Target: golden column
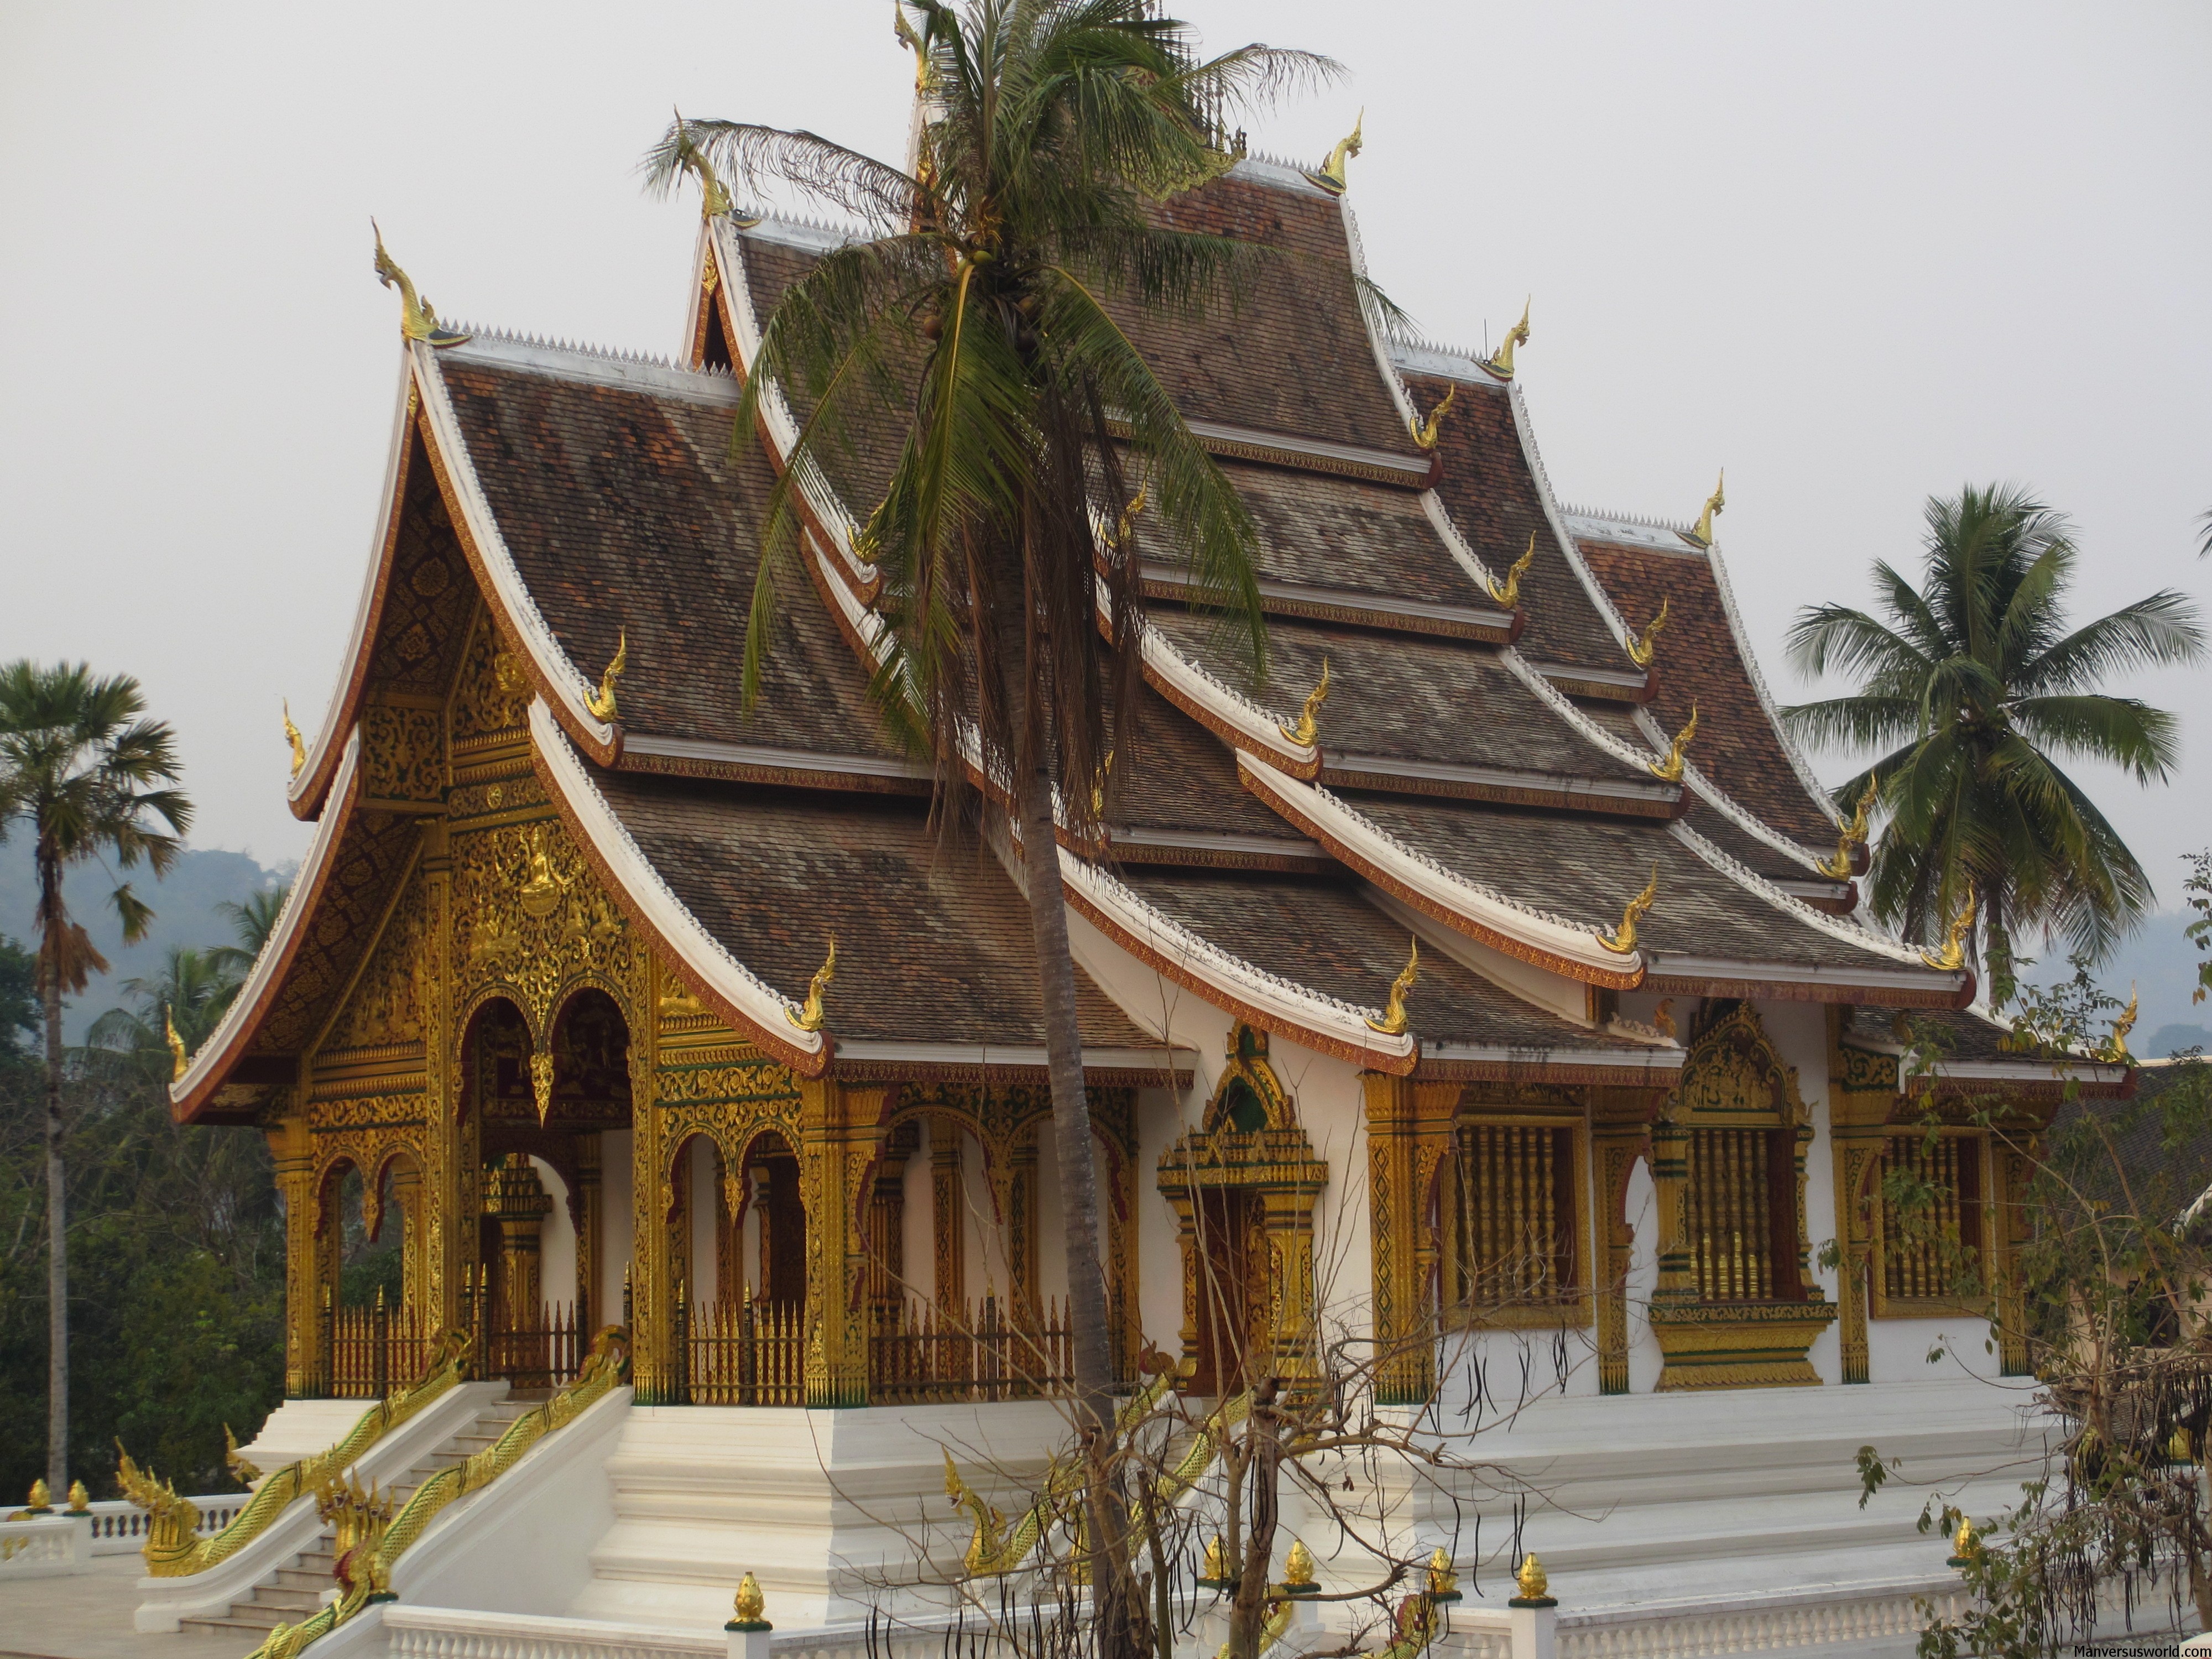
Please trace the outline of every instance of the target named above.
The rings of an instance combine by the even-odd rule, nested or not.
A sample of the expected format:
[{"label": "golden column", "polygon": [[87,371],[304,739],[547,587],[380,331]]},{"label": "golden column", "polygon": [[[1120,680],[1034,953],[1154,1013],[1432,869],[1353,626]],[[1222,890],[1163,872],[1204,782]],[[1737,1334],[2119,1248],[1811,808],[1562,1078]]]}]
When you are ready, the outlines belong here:
[{"label": "golden column", "polygon": [[575,1137],[577,1199],[574,1212],[576,1229],[575,1251],[576,1311],[580,1328],[586,1338],[599,1326],[611,1322],[599,1306],[599,1287],[594,1280],[601,1258],[601,1176],[599,1133],[592,1131]]},{"label": "golden column", "polygon": [[1368,1138],[1373,1340],[1380,1363],[1375,1386],[1377,1404],[1419,1403],[1428,1399],[1434,1389],[1434,1346],[1419,1277],[1418,1225],[1421,1195],[1416,1191],[1419,1133],[1415,1087],[1412,1079],[1363,1072]]},{"label": "golden column", "polygon": [[811,1407],[865,1405],[868,1393],[868,1336],[865,1310],[866,1261],[861,1211],[866,1201],[867,1179],[880,1146],[879,1121],[887,1090],[882,1087],[847,1088],[827,1079],[801,1079],[800,1181],[806,1216],[806,1402]]},{"label": "golden column", "polygon": [[276,1188],[284,1203],[286,1218],[285,1373],[284,1390],[287,1397],[311,1397],[320,1386],[319,1322],[321,1297],[312,1139],[304,1117],[280,1118],[264,1131],[274,1162]]},{"label": "golden column", "polygon": [[929,1132],[932,1171],[931,1185],[934,1298],[940,1313],[957,1319],[965,1317],[965,1267],[966,1209],[963,1166],[962,1129],[957,1119],[939,1113],[930,1117]]},{"label": "golden column", "polygon": [[402,1231],[401,1310],[410,1318],[420,1319],[428,1301],[428,1287],[425,1274],[427,1257],[422,1234],[424,1224],[423,1182],[422,1174],[410,1160],[393,1164],[390,1176],[390,1194],[386,1204],[386,1226],[391,1224],[389,1218],[396,1212]]},{"label": "golden column", "polygon": [[1007,1149],[1007,1174],[1003,1194],[1004,1231],[1008,1282],[1008,1314],[1012,1323],[1024,1329],[1039,1329],[1042,1322],[1037,1286],[1038,1249],[1036,1205],[1038,1197],[1038,1124],[1032,1122],[1030,1130]]}]

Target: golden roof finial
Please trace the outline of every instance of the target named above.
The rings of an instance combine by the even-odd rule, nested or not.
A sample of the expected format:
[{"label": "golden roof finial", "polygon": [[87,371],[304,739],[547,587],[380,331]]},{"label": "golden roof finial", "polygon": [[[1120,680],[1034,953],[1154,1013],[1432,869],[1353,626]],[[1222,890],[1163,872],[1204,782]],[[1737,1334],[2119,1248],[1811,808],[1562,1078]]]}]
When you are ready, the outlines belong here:
[{"label": "golden roof finial", "polygon": [[457,345],[470,338],[468,333],[447,329],[440,324],[434,308],[427,298],[420,297],[411,280],[390,256],[380,239],[380,230],[372,218],[372,226],[375,237],[374,269],[380,284],[398,289],[403,301],[402,337],[411,341],[423,341],[439,349]]},{"label": "golden roof finial", "polygon": [[1408,960],[1390,987],[1382,1018],[1379,1021],[1370,1017],[1364,1021],[1370,1028],[1382,1035],[1394,1036],[1403,1034],[1407,1028],[1408,1018],[1404,1000],[1418,980],[1418,935],[1412,937]]},{"label": "golden roof finial", "polygon": [[1118,514],[1115,533],[1115,545],[1127,547],[1133,532],[1133,521],[1145,509],[1147,501],[1147,484],[1140,481],[1139,489]]},{"label": "golden roof finial", "polygon": [[1971,934],[1976,918],[1976,896],[1970,890],[1965,904],[1948,927],[1943,945],[1936,952],[1921,951],[1922,959],[1928,966],[1944,971],[1956,971],[1963,966],[1966,941]]},{"label": "golden roof finial", "polygon": [[284,732],[290,748],[290,776],[296,778],[306,764],[307,752],[303,736],[289,714],[289,699],[283,702],[283,717]]},{"label": "golden roof finial", "polygon": [[1413,437],[1418,447],[1424,451],[1433,451],[1440,442],[1441,422],[1455,400],[1456,382],[1449,386],[1444,398],[1433,406],[1425,420],[1416,417],[1409,422]]},{"label": "golden roof finial", "polygon": [[836,943],[833,934],[830,939],[827,957],[811,978],[808,991],[801,1009],[795,1012],[787,1009],[786,1017],[795,1027],[806,1031],[821,1030],[826,1017],[823,1004],[826,988],[834,978],[836,958]]},{"label": "golden roof finial", "polygon": [[1649,764],[1649,769],[1656,777],[1668,782],[1680,782],[1684,774],[1686,750],[1695,737],[1698,729],[1699,715],[1698,705],[1694,703],[1688,722],[1674,736],[1665,757]]},{"label": "golden roof finial", "polygon": [[166,1003],[163,1007],[164,1031],[166,1042],[172,1058],[172,1082],[181,1079],[189,1066],[189,1057],[185,1046],[174,1024],[170,1007]]},{"label": "golden roof finial", "polygon": [[1482,366],[1498,379],[1510,380],[1514,375],[1514,353],[1516,344],[1527,344],[1530,336],[1529,314],[1532,295],[1524,300],[1524,310],[1521,319],[1508,331],[1497,351]]},{"label": "golden roof finial", "polygon": [[902,46],[913,52],[916,59],[915,74],[915,89],[918,94],[927,88],[929,63],[926,44],[904,15],[903,5],[895,1],[895,37]]},{"label": "golden roof finial", "polygon": [[733,1600],[732,1608],[733,1617],[726,1628],[736,1630],[764,1630],[770,1627],[764,1617],[765,1609],[764,1595],[755,1574],[750,1570],[744,1574]]},{"label": "golden roof finial", "polygon": [[1656,638],[1667,623],[1670,609],[1670,598],[1663,595],[1661,609],[1645,626],[1639,635],[1627,643],[1626,651],[1632,663],[1639,668],[1649,668],[1656,654]]},{"label": "golden roof finial", "polygon": [[1528,1602],[1543,1602],[1548,1600],[1548,1577],[1534,1553],[1528,1552],[1515,1575],[1515,1583],[1520,1592],[1520,1600]]},{"label": "golden roof finial", "polygon": [[1310,1588],[1315,1583],[1316,1562],[1302,1540],[1294,1538],[1285,1558],[1284,1588]]},{"label": "golden roof finial", "polygon": [[1533,566],[1536,551],[1536,532],[1532,529],[1525,552],[1509,568],[1503,585],[1486,576],[1486,587],[1493,602],[1509,611],[1517,607],[1519,585],[1522,578]]},{"label": "golden roof finial", "polygon": [[1709,548],[1712,544],[1714,532],[1713,520],[1724,507],[1724,469],[1722,470],[1714,491],[1706,500],[1697,524],[1690,532],[1681,532],[1698,548]]},{"label": "golden roof finial", "polygon": [[1115,755],[1115,751],[1109,749],[1104,757],[1098,776],[1094,781],[1091,791],[1091,810],[1094,817],[1100,818],[1103,817],[1105,790],[1110,780]]},{"label": "golden roof finial", "polygon": [[586,696],[586,706],[595,719],[608,722],[616,717],[618,707],[617,684],[626,668],[626,629],[618,629],[618,643],[617,652],[608,664],[599,681],[596,692]]},{"label": "golden roof finial", "polygon": [[1820,873],[1838,880],[1849,880],[1853,873],[1853,853],[1868,841],[1869,813],[1879,793],[1879,781],[1870,778],[1858,801],[1850,821],[1840,827],[1837,850],[1832,858],[1815,866]]},{"label": "golden roof finial", "polygon": [[2109,1040],[2101,1048],[2100,1057],[2111,1063],[2125,1065],[2133,1060],[2127,1045],[2127,1037],[2136,1025],[2138,1016],[2138,994],[2136,987],[2131,983],[2130,996],[2124,1009],[2114,1022]]},{"label": "golden roof finial", "polygon": [[702,189],[702,217],[709,220],[732,211],[732,202],[708,160],[695,142],[679,110],[675,108],[677,165],[692,175]]},{"label": "golden roof finial", "polygon": [[1349,159],[1360,154],[1363,147],[1364,106],[1352,133],[1338,142],[1320,169],[1306,175],[1310,180],[1333,194],[1341,195],[1348,186],[1346,164]]},{"label": "golden roof finial", "polygon": [[1289,742],[1304,746],[1313,746],[1317,738],[1317,715],[1328,694],[1331,685],[1330,660],[1325,654],[1322,674],[1313,690],[1306,696],[1299,719],[1294,726],[1279,726],[1279,730]]},{"label": "golden roof finial", "polygon": [[1970,1517],[1961,1512],[1959,1525],[1953,1537],[1953,1553],[1947,1564],[1956,1569],[1961,1569],[1971,1565],[1982,1549],[1982,1540]]},{"label": "golden roof finial", "polygon": [[1615,954],[1626,955],[1636,950],[1638,923],[1656,900],[1657,886],[1657,867],[1655,860],[1650,879],[1644,890],[1630,900],[1625,908],[1620,924],[1611,933],[1600,933],[1598,940],[1602,948]]}]

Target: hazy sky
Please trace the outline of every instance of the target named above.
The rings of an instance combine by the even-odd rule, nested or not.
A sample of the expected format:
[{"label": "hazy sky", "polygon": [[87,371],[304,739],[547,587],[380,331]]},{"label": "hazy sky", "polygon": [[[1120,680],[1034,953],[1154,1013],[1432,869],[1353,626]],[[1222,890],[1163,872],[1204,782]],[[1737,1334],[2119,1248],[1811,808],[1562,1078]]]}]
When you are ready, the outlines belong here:
[{"label": "hazy sky", "polygon": [[[1778,643],[1798,605],[1864,595],[1873,558],[1916,562],[1923,500],[1967,480],[2019,479],[2075,516],[2086,557],[2081,615],[2166,585],[2212,592],[2191,521],[2212,502],[2211,9],[2201,5],[1595,5],[1192,0],[1188,11],[1217,47],[1257,37],[1337,57],[1342,82],[1250,123],[1254,148],[1315,160],[1366,110],[1352,192],[1374,276],[1439,341],[1479,346],[1534,299],[1533,339],[1518,357],[1551,477],[1569,502],[1687,519],[1727,465],[1721,543],[1777,694],[1802,696]],[[662,354],[678,349],[697,205],[646,200],[633,169],[671,111],[803,125],[896,160],[912,77],[884,0],[707,5],[34,5],[0,0],[0,308],[9,343],[0,414],[0,656],[78,657],[138,675],[181,734],[202,843],[296,857],[308,835],[284,810],[281,696],[311,734],[323,715],[367,561],[398,363],[398,301],[372,278],[368,216],[445,315]],[[2171,790],[2088,778],[2172,903],[2179,854],[2212,841],[2202,675],[2170,674],[2125,688],[2185,711],[2186,758]]]}]

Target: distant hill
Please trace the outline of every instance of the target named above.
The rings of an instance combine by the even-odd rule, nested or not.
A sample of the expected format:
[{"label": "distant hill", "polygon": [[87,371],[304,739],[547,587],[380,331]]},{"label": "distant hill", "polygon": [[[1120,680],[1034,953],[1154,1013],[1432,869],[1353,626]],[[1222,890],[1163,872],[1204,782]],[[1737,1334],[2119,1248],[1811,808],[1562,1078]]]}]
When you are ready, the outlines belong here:
[{"label": "distant hill", "polygon": [[[151,882],[143,869],[132,872],[134,890],[154,907],[156,915],[145,941],[126,950],[121,944],[119,926],[106,900],[115,884],[114,875],[96,865],[76,868],[65,883],[65,900],[112,967],[110,975],[95,977],[84,995],[64,1005],[65,1041],[78,1042],[93,1019],[124,1000],[118,987],[122,981],[157,972],[164,954],[172,946],[200,947],[236,942],[233,927],[216,907],[288,879],[294,866],[265,867],[248,854],[216,849],[187,849],[163,882]],[[0,845],[0,933],[31,945],[37,892],[30,843],[19,829]]]},{"label": "distant hill", "polygon": [[[2193,912],[2176,911],[2153,915],[2094,975],[2106,991],[2124,1001],[2133,985],[2140,999],[2137,1038],[2131,1045],[2136,1054],[2154,1059],[2201,1043],[2212,1051],[2212,1003],[2192,1004],[2199,953],[2184,935],[2183,928],[2196,918]],[[2035,982],[2050,984],[2071,975],[2061,948],[2054,947],[2027,975]]]}]

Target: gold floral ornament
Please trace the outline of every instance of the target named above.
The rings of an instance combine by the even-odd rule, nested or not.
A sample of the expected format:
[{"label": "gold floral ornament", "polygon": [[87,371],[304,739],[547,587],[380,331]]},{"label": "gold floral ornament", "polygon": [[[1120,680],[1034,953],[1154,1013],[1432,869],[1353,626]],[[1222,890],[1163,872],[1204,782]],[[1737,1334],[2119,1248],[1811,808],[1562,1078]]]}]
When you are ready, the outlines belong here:
[{"label": "gold floral ornament", "polygon": [[381,242],[380,231],[372,218],[372,227],[375,235],[375,272],[381,285],[398,288],[403,301],[402,337],[410,341],[422,341],[442,349],[467,341],[470,334],[442,326],[428,299],[419,296],[412,282],[392,258]]},{"label": "gold floral ornament", "polygon": [[303,735],[289,715],[288,698],[283,704],[283,721],[284,732],[290,749],[290,777],[296,778],[303,769],[307,760],[307,750]]},{"label": "gold floral ornament", "polygon": [[1614,931],[1598,935],[1598,943],[1606,950],[1617,955],[1626,955],[1636,950],[1639,921],[1649,911],[1656,899],[1657,888],[1657,867],[1655,860],[1650,879],[1644,890],[1630,900],[1625,908],[1621,921]]},{"label": "gold floral ornament", "polygon": [[1501,380],[1510,380],[1515,374],[1514,352],[1516,345],[1527,343],[1530,337],[1529,310],[1533,295],[1524,300],[1524,311],[1519,321],[1508,331],[1497,351],[1483,365],[1487,371]]},{"label": "gold floral ornament", "polygon": [[1456,383],[1449,387],[1443,398],[1434,405],[1425,420],[1417,417],[1408,420],[1411,434],[1418,447],[1425,451],[1434,451],[1440,442],[1442,421],[1455,400]]},{"label": "gold floral ornament", "polygon": [[1364,107],[1352,132],[1336,144],[1319,170],[1305,174],[1310,180],[1334,195],[1341,195],[1348,187],[1346,167],[1349,159],[1360,154],[1363,147]]},{"label": "gold floral ornament", "polygon": [[1549,1595],[1548,1577],[1535,1554],[1529,1551],[1515,1574],[1515,1582],[1520,1595],[1510,1600],[1509,1607],[1545,1607],[1556,1605],[1555,1599]]},{"label": "gold floral ornament", "polygon": [[1408,1027],[1408,1014],[1404,1001],[1418,980],[1418,936],[1413,936],[1408,960],[1390,987],[1382,1018],[1379,1020],[1369,1017],[1365,1022],[1370,1028],[1382,1035],[1395,1036],[1403,1034]]},{"label": "gold floral ornament", "polygon": [[171,1009],[165,1004],[163,1008],[164,1036],[172,1060],[172,1082],[181,1079],[189,1066],[190,1057],[184,1042],[173,1023]]},{"label": "gold floral ornament", "polygon": [[1957,971],[1963,967],[1966,941],[1971,935],[1976,919],[1976,897],[1970,890],[1964,906],[1954,919],[1948,930],[1943,945],[1936,952],[1921,951],[1921,958],[1927,966],[1943,971]]},{"label": "gold floral ornament", "polygon": [[1714,535],[1714,519],[1725,507],[1723,469],[1721,472],[1714,491],[1706,500],[1696,525],[1691,531],[1681,533],[1696,546],[1704,549],[1711,547]]},{"label": "gold floral ornament", "polygon": [[1626,651],[1632,663],[1639,668],[1648,668],[1655,659],[1656,637],[1668,621],[1670,609],[1670,599],[1663,595],[1661,609],[1645,626],[1639,635],[1627,643]]},{"label": "gold floral ornament", "polygon": [[749,1570],[744,1574],[733,1599],[732,1617],[725,1626],[726,1632],[765,1632],[773,1627],[765,1618],[764,1595],[755,1574]]},{"label": "gold floral ornament", "polygon": [[821,1030],[825,1020],[824,997],[828,987],[834,978],[836,958],[836,943],[833,934],[830,939],[828,953],[823,963],[811,975],[804,1004],[798,1011],[786,1010],[786,1018],[796,1028],[811,1032]]},{"label": "gold floral ornament", "polygon": [[1668,782],[1680,782],[1684,773],[1686,750],[1694,738],[1698,729],[1699,717],[1698,706],[1694,703],[1688,722],[1674,736],[1665,757],[1650,764],[1648,769],[1655,777]]},{"label": "gold floral ornament", "polygon": [[1279,726],[1279,730],[1286,739],[1294,744],[1311,747],[1316,740],[1318,714],[1329,692],[1332,682],[1329,659],[1325,654],[1320,679],[1304,701],[1299,720],[1292,726]]},{"label": "gold floral ornament", "polygon": [[1840,881],[1851,878],[1855,851],[1866,846],[1869,834],[1869,814],[1879,793],[1879,781],[1870,779],[1857,803],[1852,818],[1840,829],[1836,853],[1832,858],[1817,865],[1818,872]]},{"label": "gold floral ornament", "polygon": [[2138,995],[2136,988],[2131,984],[2130,997],[2124,1009],[2114,1022],[2109,1039],[2098,1050],[2098,1058],[2108,1063],[2127,1065],[2132,1062],[2126,1039],[2136,1025],[2138,1016]]},{"label": "gold floral ornament", "polygon": [[1285,1558],[1284,1580],[1280,1589],[1293,1594],[1314,1592],[1319,1589],[1315,1576],[1316,1569],[1315,1559],[1303,1540],[1294,1538]]},{"label": "gold floral ornament", "polygon": [[1485,586],[1492,599],[1502,608],[1510,611],[1517,607],[1520,582],[1533,566],[1536,552],[1536,532],[1532,529],[1525,552],[1507,569],[1505,580],[1502,584],[1485,575]]},{"label": "gold floral ornament", "polygon": [[618,711],[617,683],[625,671],[627,660],[626,629],[618,629],[618,648],[603,672],[595,692],[586,696],[586,707],[594,718],[603,721],[612,721]]}]

